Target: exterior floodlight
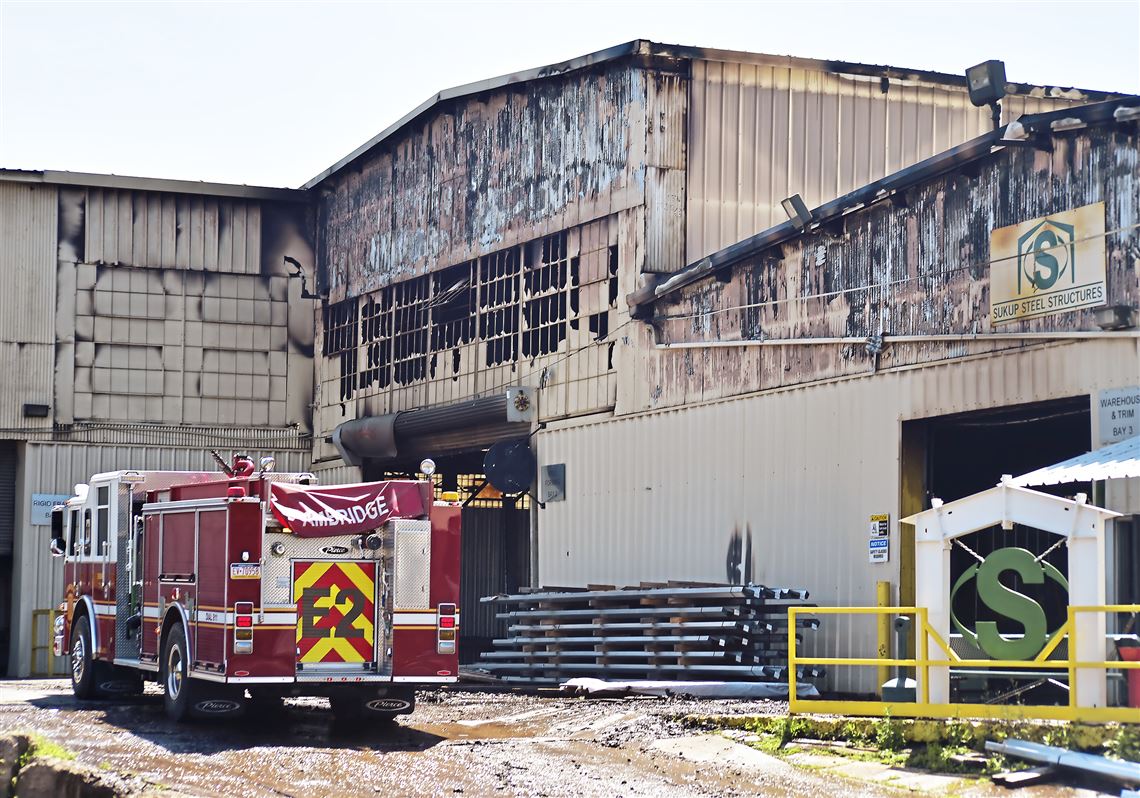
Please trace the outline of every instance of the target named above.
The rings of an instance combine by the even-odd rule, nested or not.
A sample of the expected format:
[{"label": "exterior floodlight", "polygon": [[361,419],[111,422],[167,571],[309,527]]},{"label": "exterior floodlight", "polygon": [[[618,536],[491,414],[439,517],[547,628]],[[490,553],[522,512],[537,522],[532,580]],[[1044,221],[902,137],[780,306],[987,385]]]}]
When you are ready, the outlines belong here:
[{"label": "exterior floodlight", "polygon": [[986,106],[999,101],[1005,96],[1005,87],[1006,79],[1004,62],[997,60],[990,60],[966,69],[966,75],[969,97],[973,105],[980,107]]},{"label": "exterior floodlight", "polygon": [[266,456],[261,458],[259,462],[260,470],[263,473],[268,472],[273,470],[275,466],[275,458],[271,456]]},{"label": "exterior floodlight", "polygon": [[1136,325],[1136,309],[1127,305],[1116,305],[1097,309],[1094,313],[1096,323],[1100,329],[1107,331],[1133,329]]},{"label": "exterior floodlight", "polygon": [[969,99],[974,106],[983,107],[988,105],[991,109],[993,124],[995,131],[1000,125],[1000,101],[1005,95],[1005,89],[1006,79],[1004,62],[997,60],[990,60],[966,69],[966,77]]},{"label": "exterior floodlight", "polygon": [[802,198],[799,194],[795,194],[790,197],[782,200],[781,204],[789,218],[798,230],[804,230],[812,221],[812,216]]},{"label": "exterior floodlight", "polygon": [[436,469],[436,465],[434,461],[430,459],[424,459],[419,466],[419,472],[429,477],[435,474]]}]

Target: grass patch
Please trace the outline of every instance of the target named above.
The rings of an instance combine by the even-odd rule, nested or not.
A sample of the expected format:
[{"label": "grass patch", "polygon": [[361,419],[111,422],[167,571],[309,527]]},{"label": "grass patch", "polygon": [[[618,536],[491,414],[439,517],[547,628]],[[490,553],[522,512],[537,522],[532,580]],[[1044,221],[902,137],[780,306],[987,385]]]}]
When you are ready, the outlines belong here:
[{"label": "grass patch", "polygon": [[[1033,764],[984,751],[985,741],[1014,738],[1140,762],[1140,726],[1132,724],[1079,724],[1021,721],[929,720],[887,717],[869,718],[800,715],[796,716],[754,716],[746,718],[689,718],[689,722],[698,723],[705,728],[733,728],[746,730],[757,736],[747,743],[770,755],[786,755],[799,751],[814,751],[853,760],[877,761],[892,767],[908,767],[937,773],[988,776],[999,772],[1025,769]],[[795,744],[800,739],[845,743],[834,747]]]}]

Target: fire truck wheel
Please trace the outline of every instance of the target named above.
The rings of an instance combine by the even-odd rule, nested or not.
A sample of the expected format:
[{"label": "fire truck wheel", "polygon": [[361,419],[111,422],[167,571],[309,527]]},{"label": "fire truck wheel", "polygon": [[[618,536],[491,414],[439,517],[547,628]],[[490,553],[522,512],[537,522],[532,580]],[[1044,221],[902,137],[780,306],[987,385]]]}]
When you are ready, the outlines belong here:
[{"label": "fire truck wheel", "polygon": [[80,615],[72,625],[70,649],[71,680],[74,695],[80,699],[93,699],[99,696],[98,686],[99,680],[96,671],[100,663],[93,661],[93,649],[90,622],[86,615]]},{"label": "fire truck wheel", "polygon": [[161,680],[164,690],[164,706],[167,716],[172,720],[178,722],[188,719],[193,705],[197,685],[189,677],[189,666],[188,651],[185,633],[181,624],[175,624],[166,636],[161,663]]}]

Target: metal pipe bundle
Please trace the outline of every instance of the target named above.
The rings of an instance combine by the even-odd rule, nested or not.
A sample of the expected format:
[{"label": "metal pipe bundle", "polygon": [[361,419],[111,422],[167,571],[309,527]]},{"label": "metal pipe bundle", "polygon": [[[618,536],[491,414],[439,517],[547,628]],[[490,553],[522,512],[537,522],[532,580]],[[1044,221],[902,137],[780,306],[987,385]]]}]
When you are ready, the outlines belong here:
[{"label": "metal pipe bundle", "polygon": [[[787,680],[788,606],[810,606],[806,589],[774,588],[758,585],[717,585],[686,583],[665,583],[634,587],[544,588],[528,593],[484,597],[480,600],[504,608],[495,616],[508,622],[508,637],[493,640],[495,650],[483,654],[477,666],[508,682],[551,683],[582,676],[685,680],[779,681]],[[817,618],[802,618],[797,622],[796,641],[820,626]],[[796,678],[816,678],[825,674],[822,668],[803,667]]]}]

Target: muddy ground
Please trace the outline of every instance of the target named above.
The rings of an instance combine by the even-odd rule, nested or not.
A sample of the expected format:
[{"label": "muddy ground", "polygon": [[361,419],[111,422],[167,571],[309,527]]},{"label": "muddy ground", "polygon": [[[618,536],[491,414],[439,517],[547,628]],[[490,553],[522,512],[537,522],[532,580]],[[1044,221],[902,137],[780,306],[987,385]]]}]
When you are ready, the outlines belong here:
[{"label": "muddy ground", "polygon": [[[344,734],[335,728],[325,700],[299,699],[288,701],[282,713],[247,717],[224,724],[173,724],[162,713],[161,696],[153,686],[141,698],[108,702],[77,702],[65,680],[0,682],[0,731],[32,730],[69,749],[81,763],[118,775],[122,791],[198,796],[507,796],[693,796],[722,795],[801,796],[899,796],[902,790],[797,767],[721,736],[704,734],[678,719],[689,714],[779,714],[787,710],[781,702],[697,701],[639,698],[600,700],[483,691],[451,690],[419,694],[416,713],[366,733]],[[1002,794],[994,786],[960,784],[954,794]],[[1049,789],[1048,795],[1076,795],[1077,791]]]}]

